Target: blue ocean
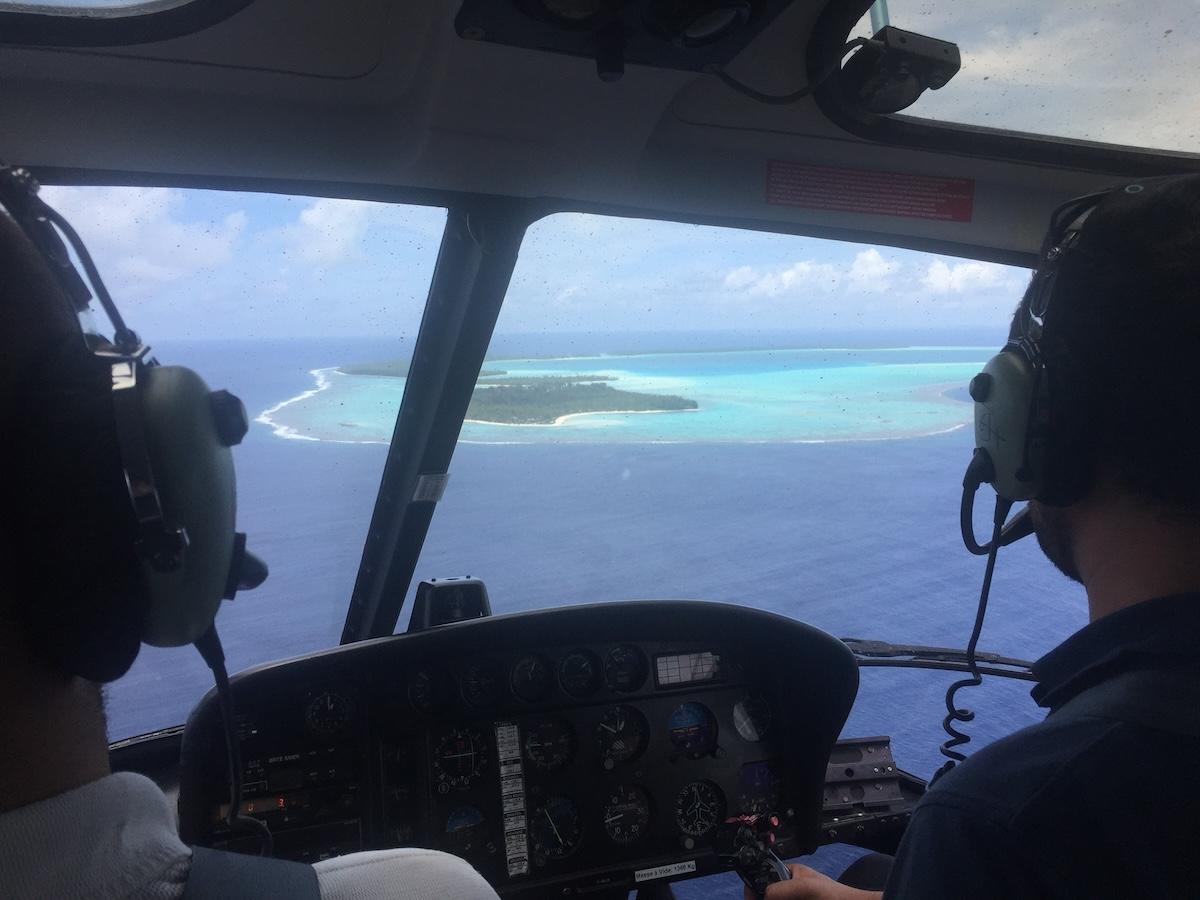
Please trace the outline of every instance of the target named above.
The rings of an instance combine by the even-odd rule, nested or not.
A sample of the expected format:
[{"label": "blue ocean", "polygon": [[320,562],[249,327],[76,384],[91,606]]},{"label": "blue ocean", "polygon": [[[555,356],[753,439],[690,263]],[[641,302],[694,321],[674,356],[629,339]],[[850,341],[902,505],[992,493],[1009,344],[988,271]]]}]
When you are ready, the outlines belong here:
[{"label": "blue ocean", "polygon": [[[843,636],[962,647],[967,641],[984,569],[962,548],[957,521],[961,477],[973,445],[962,387],[996,345],[969,339],[918,346],[882,335],[856,343],[738,336],[540,336],[497,338],[485,368],[515,375],[605,375],[622,390],[678,395],[698,401],[697,410],[569,416],[544,426],[466,422],[417,572],[417,578],[470,574],[485,579],[496,613],[632,598],[690,598],[728,602],[778,612]],[[217,621],[232,670],[337,644],[403,388],[403,378],[343,375],[337,366],[402,357],[407,348],[394,341],[367,339],[268,343],[191,341],[157,346],[160,359],[194,366],[213,385],[238,392],[256,420],[237,454],[240,526],[272,569],[266,585],[227,604]],[[1026,541],[1001,553],[980,648],[1034,660],[1087,622],[1085,597]],[[939,765],[943,696],[952,674],[918,670],[866,669],[846,736],[890,734],[900,766],[926,778]],[[130,674],[107,692],[110,734],[114,739],[182,722],[212,680],[194,651],[146,649]],[[960,697],[976,713],[969,750],[1042,718],[1024,683],[993,679]],[[723,880],[717,896],[740,896]],[[681,896],[701,896],[705,887],[680,889]]]}]

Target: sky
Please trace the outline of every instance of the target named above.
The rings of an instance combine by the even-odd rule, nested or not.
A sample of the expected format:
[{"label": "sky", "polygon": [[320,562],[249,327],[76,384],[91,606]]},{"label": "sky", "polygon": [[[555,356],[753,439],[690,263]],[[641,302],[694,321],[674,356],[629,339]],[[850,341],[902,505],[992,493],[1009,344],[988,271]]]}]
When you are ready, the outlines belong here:
[{"label": "sky", "polygon": [[[68,217],[85,239],[125,317],[146,338],[415,336],[445,220],[445,210],[359,201],[165,188],[105,187],[45,187],[44,198]],[[557,214],[534,224],[526,236],[497,333],[663,331],[919,329],[991,327],[1006,321],[1028,278],[1024,270],[912,251],[711,227],[580,214]]]},{"label": "sky", "polygon": [[[497,333],[774,330],[996,329],[1000,333],[1023,288],[1028,273],[1002,266],[891,248],[669,223],[560,213],[530,228],[497,329]],[[156,188],[50,188],[44,193],[83,233],[128,318],[148,338],[415,336],[444,221],[443,210],[343,200]],[[889,0],[892,24],[960,43],[964,67],[945,89],[925,94],[910,114],[1128,144],[1196,151],[1200,136],[1195,81],[1180,74],[1200,69],[1197,0],[1054,2]]]}]

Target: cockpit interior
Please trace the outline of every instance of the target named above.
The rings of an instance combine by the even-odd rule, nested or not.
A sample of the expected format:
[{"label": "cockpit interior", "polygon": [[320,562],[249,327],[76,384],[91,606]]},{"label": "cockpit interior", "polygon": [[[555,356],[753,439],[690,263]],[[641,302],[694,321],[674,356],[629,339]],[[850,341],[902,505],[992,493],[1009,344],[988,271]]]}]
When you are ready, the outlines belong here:
[{"label": "cockpit interior", "polygon": [[[1056,206],[1134,178],[1200,172],[1193,80],[1195,9],[1176,0],[1128,16],[1126,6],[893,0],[155,0],[0,0],[0,166],[19,166],[81,233],[125,318],[164,361],[183,361],[246,401],[245,432],[237,437],[238,530],[271,570],[262,586],[221,604],[216,619],[230,670],[226,696],[194,650],[149,645],[107,695],[111,767],[150,776],[174,803],[184,843],[254,855],[311,863],[361,851],[424,846],[466,859],[502,897],[734,897],[778,879],[780,862],[805,857],[835,874],[867,850],[893,853],[943,757],[943,717],[981,745],[1038,718],[1027,696],[1032,661],[1082,624],[1083,597],[1026,543],[1001,550],[988,627],[967,646],[984,566],[961,546],[959,492],[973,445],[972,376],[1002,343]],[[966,719],[941,694],[963,675],[985,680]],[[1008,545],[1032,530],[1019,520],[994,540]],[[1050,596],[1029,614],[1014,597]]]}]

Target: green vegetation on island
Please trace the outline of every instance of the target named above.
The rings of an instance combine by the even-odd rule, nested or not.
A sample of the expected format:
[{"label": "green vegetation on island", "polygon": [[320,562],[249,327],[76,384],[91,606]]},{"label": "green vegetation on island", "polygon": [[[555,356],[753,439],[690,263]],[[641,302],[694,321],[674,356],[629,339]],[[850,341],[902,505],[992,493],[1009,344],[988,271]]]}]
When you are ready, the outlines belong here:
[{"label": "green vegetation on island", "polygon": [[[359,375],[397,377],[406,377],[411,363],[409,358],[395,360],[357,363],[338,366],[339,371],[347,375]],[[507,374],[502,370],[484,370],[480,372],[480,378],[487,377],[501,376]]]},{"label": "green vegetation on island", "polygon": [[698,408],[696,401],[677,396],[652,394],[621,390],[603,382],[592,380],[582,381],[564,377],[519,379],[522,383],[494,386],[481,382],[477,385],[467,412],[467,419],[500,424],[552,424],[562,416],[593,412],[639,412],[693,410]]},{"label": "green vegetation on island", "polygon": [[[662,395],[622,390],[609,384],[618,380],[615,376],[592,374],[577,375],[509,376],[506,371],[482,369],[467,414],[467,419],[496,424],[553,424],[563,416],[585,413],[608,412],[659,412],[697,409],[698,405],[694,400],[672,395]],[[343,374],[394,377],[406,377],[410,359],[343,365],[338,368]]]}]

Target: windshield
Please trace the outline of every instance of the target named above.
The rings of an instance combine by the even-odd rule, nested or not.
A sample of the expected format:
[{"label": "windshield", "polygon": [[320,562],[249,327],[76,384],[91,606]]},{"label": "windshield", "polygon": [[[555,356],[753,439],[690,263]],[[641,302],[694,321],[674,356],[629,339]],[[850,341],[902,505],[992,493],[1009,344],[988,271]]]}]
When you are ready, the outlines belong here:
[{"label": "windshield", "polygon": [[[1009,317],[1029,277],[1026,270],[905,250],[718,228],[562,213],[535,223],[528,234],[454,461],[417,570],[417,578],[472,574],[486,581],[496,613],[624,598],[700,598],[756,607],[805,621],[837,635],[964,647],[973,621],[984,564],[962,548],[957,519],[962,476],[973,446],[965,383],[1005,340]],[[1027,541],[1001,554],[982,648],[1034,659],[1086,622],[1084,597]],[[892,734],[909,770],[928,776],[938,764],[946,673],[868,669],[846,735]],[[1041,717],[1022,683],[992,680],[971,697],[973,739],[985,742]],[[378,378],[339,382],[358,403],[396,389]],[[982,501],[979,530],[991,512]]]},{"label": "windshield", "polygon": [[[358,431],[377,411],[325,403],[323,389],[338,365],[402,356],[416,336],[445,218],[445,210],[343,200],[244,193],[129,187],[46,187],[42,194],[81,232],[124,316],[164,363],[195,368],[213,388],[228,388],[243,398],[253,422],[247,438],[233,451],[238,477],[238,529],[248,532],[250,548],[267,561],[272,573],[263,586],[224,605],[217,620],[230,671],[338,644],[391,433],[390,428],[362,443]],[[213,679],[194,650],[143,648],[130,674],[107,688],[109,735],[113,740],[182,722]],[[287,425],[288,409],[302,397],[313,417],[337,433],[318,444]],[[395,405],[381,415],[394,419]]]},{"label": "windshield", "polygon": [[[1003,4],[978,0],[934,3],[911,0],[883,0],[875,5],[875,23],[890,25],[959,44],[963,68],[942,90],[928,91],[905,114],[928,119],[1130,146],[1195,153],[1200,142],[1200,125],[1194,112],[1200,102],[1200,89],[1191,74],[1200,64],[1195,0],[1158,0],[1154,3],[1108,0],[1083,4],[1058,0],[1022,0]],[[869,36],[874,31],[869,14],[857,26],[852,36]]]},{"label": "windshield", "polygon": [[[417,571],[417,579],[470,574],[486,580],[495,613],[616,599],[673,597],[718,600],[780,612],[840,635],[962,647],[969,631],[983,566],[961,548],[956,519],[961,474],[972,448],[964,383],[1001,342],[1028,273],[999,265],[902,250],[738,230],[562,213],[530,228]],[[256,423],[237,451],[241,525],[273,570],[265,586],[224,606],[218,622],[233,670],[338,643],[445,217],[442,210],[305,198],[136,188],[56,189],[47,192],[88,239],[127,315],[165,361],[195,366],[211,383],[241,392]],[[1005,551],[982,647],[1035,658],[1085,621],[1083,597],[1028,542]],[[943,673],[867,670],[847,734],[892,733],[912,770],[927,775],[936,765]],[[196,653],[145,648],[130,675],[109,688],[110,736],[115,738],[181,722],[211,680]],[[992,682],[973,697],[977,741],[1005,733],[1037,716],[1021,684]]]}]

